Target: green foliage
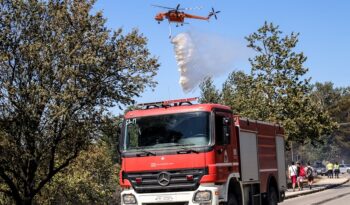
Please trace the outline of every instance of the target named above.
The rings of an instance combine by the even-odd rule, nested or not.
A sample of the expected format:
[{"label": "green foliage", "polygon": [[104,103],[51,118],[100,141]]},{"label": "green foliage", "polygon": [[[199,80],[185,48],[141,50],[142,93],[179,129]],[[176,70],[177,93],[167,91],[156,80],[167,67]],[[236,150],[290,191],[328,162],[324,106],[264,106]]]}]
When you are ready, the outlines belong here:
[{"label": "green foliage", "polygon": [[235,114],[239,114],[242,116],[249,117],[253,119],[261,119],[260,115],[264,115],[262,114],[267,111],[261,101],[263,93],[257,90],[253,82],[253,77],[245,74],[241,71],[233,71],[228,77],[228,78],[223,85],[222,92],[222,103],[231,107],[231,108]]},{"label": "green foliage", "polygon": [[350,144],[350,87],[342,88],[334,88],[333,83],[329,82],[324,83],[316,83],[313,88],[312,97],[318,100],[325,108],[329,113],[332,118],[338,123],[339,127],[328,137],[324,139],[324,143],[319,145],[316,151],[317,154],[320,159],[329,160],[335,160],[339,161],[343,160],[350,161],[350,150],[349,152]]},{"label": "green foliage", "polygon": [[[308,70],[303,64],[307,59],[302,52],[298,53],[294,51],[298,41],[298,34],[292,33],[283,37],[282,33],[276,25],[266,23],[254,33],[246,37],[248,43],[248,47],[254,50],[256,54],[254,58],[249,59],[251,66],[251,71],[249,75],[239,71],[231,73],[223,86],[222,93],[215,96],[221,96],[221,102],[231,107],[235,113],[254,119],[268,121],[282,124],[286,131],[287,140],[299,142],[303,144],[309,142],[316,143],[322,141],[322,136],[330,134],[336,127],[336,123],[333,122],[326,110],[321,106],[320,102],[309,96],[312,88],[309,83],[310,79],[304,77]],[[207,93],[216,88],[201,86],[202,93]]]},{"label": "green foliage", "polygon": [[279,27],[265,22],[265,24],[255,32],[247,37],[248,47],[253,49],[257,54],[253,59],[249,59],[251,66],[251,81],[249,82],[254,89],[252,89],[258,96],[260,103],[264,109],[263,112],[260,108],[257,118],[264,120],[276,121],[281,119],[284,114],[286,108],[286,104],[290,104],[290,101],[296,101],[295,104],[298,104],[307,93],[309,88],[308,83],[309,79],[301,80],[301,76],[307,72],[307,68],[303,68],[303,64],[306,60],[306,57],[301,53],[295,53],[293,50],[297,43],[298,34],[293,33],[289,36],[281,37],[282,32],[277,28]]},{"label": "green foliage", "polygon": [[107,149],[111,158],[114,163],[120,163],[120,158],[119,154],[118,149],[119,144],[118,144],[121,133],[121,124],[123,119],[122,116],[113,117],[105,116],[103,123],[101,127],[102,135],[100,139],[107,145],[108,149]]},{"label": "green foliage", "polygon": [[92,145],[87,151],[83,151],[72,163],[69,167],[62,172],[54,176],[49,184],[43,188],[40,194],[34,199],[37,204],[60,204],[64,205],[73,204],[118,204],[115,194],[115,191],[118,185],[117,180],[117,167],[113,162],[110,156],[108,145],[102,141],[100,143]]},{"label": "green foliage", "polygon": [[[330,161],[334,162],[336,161],[340,162],[343,160],[348,163],[350,159],[350,138],[349,140],[350,132],[350,115],[349,117],[350,109],[350,88],[335,88],[332,82],[319,83],[317,82],[312,87],[310,97],[314,102],[318,102],[320,107],[327,111],[333,121],[337,122],[339,126],[329,135],[320,136],[320,142],[308,143],[304,145],[297,143],[293,143],[294,161],[298,155],[304,162],[309,161],[313,162],[316,161]],[[291,161],[291,155],[287,159]],[[287,155],[292,154],[287,152]]]},{"label": "green foliage", "polygon": [[204,103],[219,103],[220,99],[220,95],[218,89],[217,91],[215,87],[213,84],[212,78],[208,77],[199,85],[202,92],[201,91],[201,95],[199,99],[199,102]]},{"label": "green foliage", "polygon": [[350,121],[350,87],[340,88],[335,88],[332,82],[319,83],[317,82],[313,87],[312,98],[319,100],[323,107],[324,107],[328,110],[330,114],[337,122],[341,123],[345,123]]},{"label": "green foliage", "polygon": [[67,167],[79,154],[83,150],[87,149],[91,143],[103,135],[103,127],[107,109],[112,106],[128,105],[134,102],[133,98],[143,92],[146,87],[154,87],[156,83],[153,79],[159,66],[156,58],[151,57],[146,45],[147,39],[136,30],[124,35],[121,29],[111,32],[104,25],[106,21],[100,11],[93,15],[91,10],[95,1],[67,0],[50,0],[46,1],[32,0],[27,1],[21,0],[16,1],[0,0],[0,179],[5,185],[0,191],[13,198],[17,204],[31,204],[32,200],[53,177]]}]

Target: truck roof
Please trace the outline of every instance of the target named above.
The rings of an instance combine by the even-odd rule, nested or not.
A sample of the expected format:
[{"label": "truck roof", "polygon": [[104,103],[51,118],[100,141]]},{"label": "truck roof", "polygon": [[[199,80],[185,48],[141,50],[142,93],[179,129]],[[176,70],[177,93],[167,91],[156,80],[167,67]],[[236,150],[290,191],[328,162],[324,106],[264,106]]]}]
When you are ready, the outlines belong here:
[{"label": "truck roof", "polygon": [[219,104],[195,104],[191,105],[181,105],[165,107],[152,108],[135,110],[127,112],[125,116],[125,118],[130,118],[147,116],[158,115],[159,115],[188,112],[203,111],[211,112],[214,109],[219,109],[224,110],[231,111],[230,107]]}]

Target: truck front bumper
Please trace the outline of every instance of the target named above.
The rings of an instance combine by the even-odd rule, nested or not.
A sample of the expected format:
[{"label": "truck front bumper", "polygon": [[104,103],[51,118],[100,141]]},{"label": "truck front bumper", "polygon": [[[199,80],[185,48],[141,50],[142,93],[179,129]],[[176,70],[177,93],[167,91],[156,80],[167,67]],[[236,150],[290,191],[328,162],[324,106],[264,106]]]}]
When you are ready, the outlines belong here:
[{"label": "truck front bumper", "polygon": [[[193,191],[175,192],[152,193],[136,193],[133,189],[125,190],[121,193],[121,205],[157,205],[161,204],[192,205],[217,205],[219,201],[219,191],[217,186],[199,186],[198,190]],[[211,200],[198,202],[194,201],[195,195],[199,192],[206,192],[206,191],[210,192],[211,196]],[[135,196],[136,200],[136,204],[128,204],[124,203],[123,196],[125,195],[131,195]]]}]

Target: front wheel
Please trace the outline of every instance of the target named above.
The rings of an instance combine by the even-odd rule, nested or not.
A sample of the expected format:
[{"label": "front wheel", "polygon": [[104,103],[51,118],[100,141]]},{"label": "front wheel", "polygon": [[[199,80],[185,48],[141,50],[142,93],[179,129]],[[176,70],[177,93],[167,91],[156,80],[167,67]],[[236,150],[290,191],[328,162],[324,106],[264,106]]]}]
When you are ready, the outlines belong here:
[{"label": "front wheel", "polygon": [[233,193],[230,193],[228,197],[229,197],[228,200],[227,205],[238,205],[238,203],[236,197]]}]

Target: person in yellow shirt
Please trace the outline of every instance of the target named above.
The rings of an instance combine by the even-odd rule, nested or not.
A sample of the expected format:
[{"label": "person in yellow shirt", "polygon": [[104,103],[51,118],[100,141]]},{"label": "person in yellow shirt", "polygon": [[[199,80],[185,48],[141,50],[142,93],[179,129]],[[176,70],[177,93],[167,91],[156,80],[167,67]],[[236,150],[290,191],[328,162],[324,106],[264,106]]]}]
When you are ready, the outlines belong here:
[{"label": "person in yellow shirt", "polygon": [[326,167],[327,167],[328,173],[328,178],[333,178],[333,169],[334,167],[332,163],[330,162],[329,162]]},{"label": "person in yellow shirt", "polygon": [[339,166],[338,162],[335,162],[334,166],[334,170],[335,178],[339,178],[339,172],[340,174]]}]

